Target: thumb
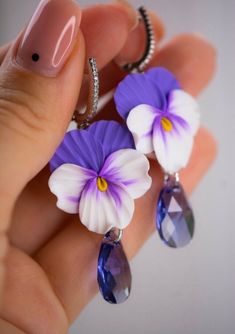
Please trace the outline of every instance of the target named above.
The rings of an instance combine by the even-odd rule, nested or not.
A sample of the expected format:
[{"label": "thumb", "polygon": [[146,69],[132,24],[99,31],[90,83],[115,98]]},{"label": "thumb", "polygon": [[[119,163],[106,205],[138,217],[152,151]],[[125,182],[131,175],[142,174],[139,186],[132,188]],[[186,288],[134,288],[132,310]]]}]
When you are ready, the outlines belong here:
[{"label": "thumb", "polygon": [[0,69],[0,154],[1,158],[0,167],[0,192],[1,208],[6,207],[10,203],[9,199],[14,200],[28,181],[33,177],[46,165],[62,138],[75,108],[83,76],[85,52],[84,41],[79,29],[81,18],[81,11],[75,2],[71,0],[42,0],[26,29],[9,49]]}]

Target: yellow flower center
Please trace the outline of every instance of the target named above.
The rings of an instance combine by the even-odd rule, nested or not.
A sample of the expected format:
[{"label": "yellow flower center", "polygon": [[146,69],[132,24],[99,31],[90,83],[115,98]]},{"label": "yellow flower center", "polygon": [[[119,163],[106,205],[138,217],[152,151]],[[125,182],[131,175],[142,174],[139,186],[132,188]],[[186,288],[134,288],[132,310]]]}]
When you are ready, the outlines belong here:
[{"label": "yellow flower center", "polygon": [[164,130],[164,131],[169,132],[172,130],[173,126],[172,122],[167,118],[166,117],[162,117],[161,120],[161,124]]},{"label": "yellow flower center", "polygon": [[98,177],[97,180],[97,186],[99,190],[99,191],[104,192],[106,192],[108,188],[108,184],[106,180],[104,178],[100,177]]}]

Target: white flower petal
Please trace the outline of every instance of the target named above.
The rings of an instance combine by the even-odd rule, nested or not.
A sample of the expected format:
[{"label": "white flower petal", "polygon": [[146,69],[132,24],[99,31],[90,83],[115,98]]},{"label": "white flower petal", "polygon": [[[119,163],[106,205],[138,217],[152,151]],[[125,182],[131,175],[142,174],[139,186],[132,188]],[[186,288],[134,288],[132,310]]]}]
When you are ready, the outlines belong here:
[{"label": "white flower petal", "polygon": [[[193,137],[191,133],[181,127],[178,127],[176,132],[176,129],[169,132],[164,131],[159,122],[159,124],[154,127],[153,139],[153,143],[156,156],[159,163],[161,165],[165,172],[172,173],[178,172],[182,168],[186,166],[190,157],[193,145]],[[174,128],[176,125],[174,123]]]},{"label": "white flower petal", "polygon": [[188,124],[190,128],[192,135],[195,135],[199,127],[200,121],[199,105],[198,104],[194,98],[190,95],[182,90],[174,90],[170,93],[169,100],[168,112],[172,114],[180,117],[185,120]]},{"label": "white flower petal", "polygon": [[52,193],[56,195],[58,199],[57,203],[57,207],[66,212],[73,214],[78,213],[79,209],[79,201],[80,197],[85,185],[89,179],[96,177],[96,173],[91,170],[83,168],[79,166],[72,164],[63,164],[53,172],[49,180],[49,187]]},{"label": "white flower petal", "polygon": [[104,192],[100,191],[97,186],[97,180],[95,179],[89,182],[85,187],[81,197],[79,208],[79,213],[81,222],[91,231],[98,233],[103,234],[107,233],[111,228],[115,227],[120,229],[124,229],[131,221],[134,211],[134,201],[126,190],[124,186],[111,183],[108,183],[108,190]]},{"label": "white flower petal", "polygon": [[148,159],[141,153],[135,150],[131,149],[122,149],[111,154],[106,160],[103,168],[100,174],[116,183],[120,183],[124,185],[131,196],[134,199],[141,197],[151,186],[152,181],[148,173],[150,167]]},{"label": "white flower petal", "polygon": [[152,131],[155,118],[158,114],[158,110],[150,105],[142,104],[132,109],[129,114],[127,120],[127,125],[133,136],[137,150],[145,154],[153,152],[152,137]]}]

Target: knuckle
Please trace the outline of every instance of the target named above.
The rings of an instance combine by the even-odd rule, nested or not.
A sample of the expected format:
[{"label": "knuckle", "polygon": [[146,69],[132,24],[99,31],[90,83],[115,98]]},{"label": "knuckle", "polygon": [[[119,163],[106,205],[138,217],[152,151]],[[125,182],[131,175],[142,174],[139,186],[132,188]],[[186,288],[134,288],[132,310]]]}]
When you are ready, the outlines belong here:
[{"label": "knuckle", "polygon": [[46,111],[46,107],[45,98],[43,101],[38,95],[38,89],[32,84],[30,88],[30,81],[25,85],[25,78],[23,78],[7,76],[6,80],[0,80],[0,125],[4,125],[6,127],[12,127],[16,130],[24,132],[30,130],[30,132],[34,131],[38,131],[42,132],[47,131],[48,127],[51,122]]},{"label": "knuckle", "polygon": [[36,133],[42,132],[42,128],[36,123],[34,118],[28,117],[29,111],[26,107],[22,107],[17,104],[17,106],[12,102],[8,102],[4,101],[4,103],[0,98],[0,131],[6,134],[16,134],[22,137],[26,138],[30,140],[34,139],[36,137]]}]

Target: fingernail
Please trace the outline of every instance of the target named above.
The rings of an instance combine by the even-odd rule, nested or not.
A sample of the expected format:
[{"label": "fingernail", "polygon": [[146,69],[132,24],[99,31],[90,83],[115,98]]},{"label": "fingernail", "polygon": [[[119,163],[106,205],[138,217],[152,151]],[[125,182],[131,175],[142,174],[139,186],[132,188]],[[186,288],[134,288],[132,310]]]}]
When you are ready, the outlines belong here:
[{"label": "fingernail", "polygon": [[138,13],[136,9],[126,0],[117,0],[114,2],[116,6],[118,6],[124,10],[128,14],[130,22],[130,26],[132,30],[133,29],[137,26],[139,21],[138,17]]},{"label": "fingernail", "polygon": [[76,40],[81,20],[81,11],[76,3],[71,0],[42,0],[32,18],[26,30],[20,43],[16,57],[16,62],[22,67],[44,76],[53,77],[57,75],[63,67],[70,55]]}]

